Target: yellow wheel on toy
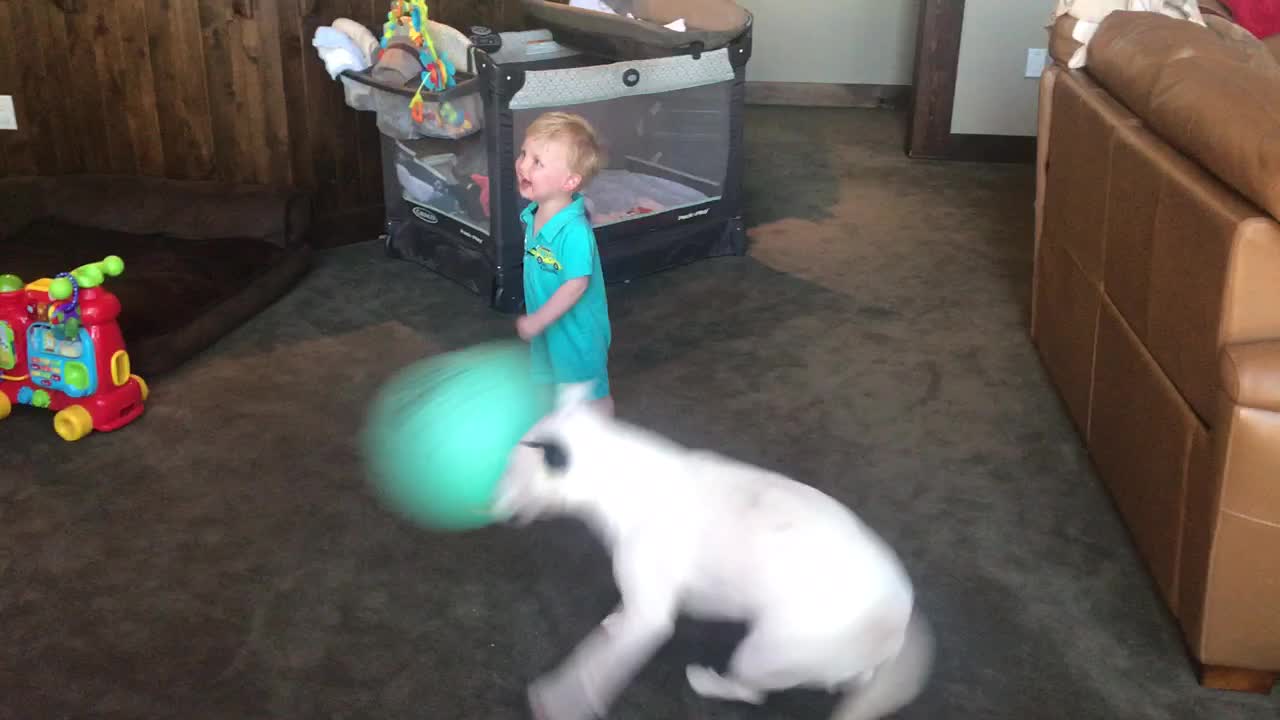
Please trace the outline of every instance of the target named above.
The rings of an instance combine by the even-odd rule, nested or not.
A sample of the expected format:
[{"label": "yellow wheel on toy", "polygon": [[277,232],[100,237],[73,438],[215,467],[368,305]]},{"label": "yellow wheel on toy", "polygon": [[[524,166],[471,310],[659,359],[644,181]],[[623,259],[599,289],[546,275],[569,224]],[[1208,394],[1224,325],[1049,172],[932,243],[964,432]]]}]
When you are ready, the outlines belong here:
[{"label": "yellow wheel on toy", "polygon": [[63,409],[54,416],[54,428],[56,433],[65,440],[69,442],[79,440],[93,431],[92,419],[88,411],[83,406],[75,405]]},{"label": "yellow wheel on toy", "polygon": [[5,393],[0,392],[0,420],[5,418],[11,413],[11,402]]},{"label": "yellow wheel on toy", "polygon": [[144,402],[149,398],[149,388],[146,382],[139,376],[135,375],[131,375],[132,378],[137,381],[141,392],[141,397]]}]

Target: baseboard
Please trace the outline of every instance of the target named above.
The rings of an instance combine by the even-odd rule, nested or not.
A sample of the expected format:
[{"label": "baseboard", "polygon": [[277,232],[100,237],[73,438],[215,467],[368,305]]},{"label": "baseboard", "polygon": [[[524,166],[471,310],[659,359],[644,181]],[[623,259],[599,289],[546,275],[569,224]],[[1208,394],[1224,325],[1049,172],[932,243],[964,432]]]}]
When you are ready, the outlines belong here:
[{"label": "baseboard", "polygon": [[1036,157],[1037,138],[1033,135],[1027,136],[952,133],[943,141],[942,147],[929,154],[909,153],[913,159],[1025,164],[1033,164]]},{"label": "baseboard", "polygon": [[856,84],[833,83],[748,81],[745,86],[745,102],[750,105],[774,105],[895,109],[905,107],[910,98],[910,85]]}]

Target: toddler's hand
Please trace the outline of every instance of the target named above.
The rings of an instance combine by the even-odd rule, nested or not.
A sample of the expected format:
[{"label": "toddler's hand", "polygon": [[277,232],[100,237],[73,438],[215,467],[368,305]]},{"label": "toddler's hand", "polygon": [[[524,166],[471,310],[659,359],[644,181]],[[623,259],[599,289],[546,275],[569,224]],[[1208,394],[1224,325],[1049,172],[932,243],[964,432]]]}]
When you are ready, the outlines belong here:
[{"label": "toddler's hand", "polygon": [[527,341],[541,333],[541,328],[537,322],[531,315],[521,315],[516,321],[516,326],[517,332],[520,338]]}]

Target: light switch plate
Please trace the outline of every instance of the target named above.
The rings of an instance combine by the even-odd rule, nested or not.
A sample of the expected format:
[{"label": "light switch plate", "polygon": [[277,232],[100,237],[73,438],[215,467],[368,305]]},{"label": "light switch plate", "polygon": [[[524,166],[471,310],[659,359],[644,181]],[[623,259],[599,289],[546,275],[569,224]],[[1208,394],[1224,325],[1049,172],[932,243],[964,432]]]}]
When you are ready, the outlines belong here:
[{"label": "light switch plate", "polygon": [[17,119],[12,95],[0,95],[0,130],[17,130]]},{"label": "light switch plate", "polygon": [[1032,78],[1036,78],[1041,76],[1046,65],[1047,61],[1047,49],[1043,48],[1029,48],[1027,51],[1025,71],[1025,77]]}]

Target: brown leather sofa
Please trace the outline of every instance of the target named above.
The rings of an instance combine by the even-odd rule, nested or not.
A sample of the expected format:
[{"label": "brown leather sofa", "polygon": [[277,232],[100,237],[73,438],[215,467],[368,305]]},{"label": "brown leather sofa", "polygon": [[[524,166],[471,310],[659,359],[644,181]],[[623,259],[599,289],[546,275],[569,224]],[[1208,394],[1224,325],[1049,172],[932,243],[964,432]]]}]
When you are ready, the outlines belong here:
[{"label": "brown leather sofa", "polygon": [[1051,66],[1041,82],[1035,254],[1031,332],[1044,366],[1169,609],[1177,619],[1204,686],[1268,693],[1280,672],[1280,223],[1280,63],[1268,48],[1221,14],[1207,15],[1208,28],[1152,13],[1116,12],[1106,18],[1089,44],[1086,67],[1069,71],[1072,19],[1064,16],[1051,29]]}]

